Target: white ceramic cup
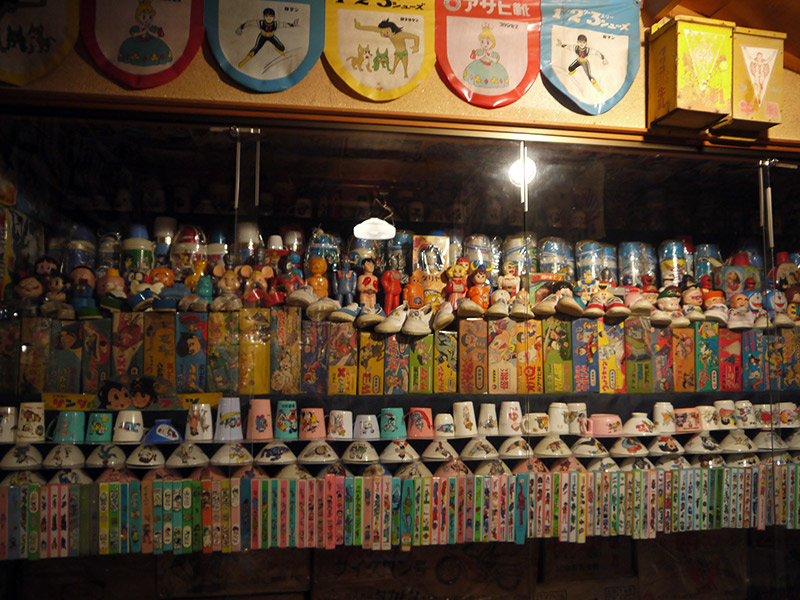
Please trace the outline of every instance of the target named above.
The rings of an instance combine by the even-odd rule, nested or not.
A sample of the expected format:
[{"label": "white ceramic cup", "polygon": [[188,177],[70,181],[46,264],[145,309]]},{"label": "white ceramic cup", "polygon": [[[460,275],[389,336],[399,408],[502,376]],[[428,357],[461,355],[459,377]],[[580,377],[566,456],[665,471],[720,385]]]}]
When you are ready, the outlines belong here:
[{"label": "white ceramic cup", "polygon": [[550,433],[565,435],[570,433],[569,426],[569,410],[566,403],[560,402],[554,402],[549,405],[548,410]]},{"label": "white ceramic cup", "polygon": [[214,437],[214,441],[221,442],[234,442],[243,440],[243,433],[240,398],[236,397],[222,397],[219,401]]},{"label": "white ceramic cup", "polygon": [[587,408],[584,402],[567,403],[568,410],[569,434],[574,435],[581,435],[580,424],[581,419],[585,419],[587,416]]},{"label": "white ceramic cup", "polygon": [[328,440],[351,440],[353,437],[353,415],[351,411],[334,409],[329,413]]},{"label": "white ceramic cup", "polygon": [[753,408],[756,421],[759,427],[769,427],[775,424],[772,419],[772,408],[770,404],[754,404]]},{"label": "white ceramic cup", "polygon": [[451,438],[455,436],[455,427],[453,415],[449,413],[437,413],[434,419],[434,438],[438,439],[443,438]]},{"label": "white ceramic cup", "polygon": [[43,442],[45,439],[45,408],[43,402],[21,402],[19,409],[16,434],[16,441],[28,443],[33,442]]},{"label": "white ceramic cup", "polygon": [[550,433],[549,422],[549,414],[542,412],[530,413],[525,414],[521,421],[521,431],[526,435],[546,435]]},{"label": "white ceramic cup", "polygon": [[114,443],[123,444],[128,444],[139,443],[143,436],[143,423],[142,412],[139,410],[122,410],[117,414],[117,418],[115,424],[113,438]]},{"label": "white ceramic cup", "polygon": [[380,429],[377,416],[373,414],[358,414],[356,418],[354,426],[353,436],[355,440],[373,440],[380,439]]},{"label": "white ceramic cup", "polygon": [[0,443],[12,443],[15,441],[17,422],[17,408],[13,406],[2,406],[0,409]]},{"label": "white ceramic cup", "polygon": [[501,403],[499,419],[499,432],[501,436],[508,436],[519,435],[521,430],[522,413],[519,401],[505,401]]},{"label": "white ceramic cup", "polygon": [[473,402],[468,401],[456,402],[453,405],[453,414],[455,426],[455,435],[458,437],[473,437],[477,435],[477,431],[476,420]]},{"label": "white ceramic cup", "polygon": [[754,428],[758,426],[753,405],[750,400],[739,400],[734,402],[736,413],[735,417],[736,421],[736,425],[740,428]]},{"label": "white ceramic cup", "polygon": [[736,413],[735,405],[733,400],[718,400],[713,402],[718,414],[720,427],[723,429],[730,429],[736,427],[736,421],[735,417]]},{"label": "white ceramic cup", "polygon": [[694,407],[699,411],[702,430],[707,431],[717,430],[720,429],[719,420],[719,415],[715,406],[709,405],[702,405]]},{"label": "white ceramic cup", "polygon": [[478,419],[478,434],[485,436],[495,436],[499,435],[499,431],[496,407],[495,403],[482,403],[480,407],[480,411]]},{"label": "white ceramic cup", "polygon": [[210,404],[192,404],[187,411],[187,419],[185,433],[185,440],[193,442],[207,442],[213,440],[213,422],[211,408]]},{"label": "white ceramic cup", "polygon": [[797,426],[797,404],[793,402],[780,402],[773,406],[773,423],[775,423],[776,427],[787,428],[792,428]]},{"label": "white ceramic cup", "polygon": [[661,434],[673,434],[676,430],[674,408],[670,402],[657,402],[654,404],[653,415],[653,421],[656,426],[657,432]]}]

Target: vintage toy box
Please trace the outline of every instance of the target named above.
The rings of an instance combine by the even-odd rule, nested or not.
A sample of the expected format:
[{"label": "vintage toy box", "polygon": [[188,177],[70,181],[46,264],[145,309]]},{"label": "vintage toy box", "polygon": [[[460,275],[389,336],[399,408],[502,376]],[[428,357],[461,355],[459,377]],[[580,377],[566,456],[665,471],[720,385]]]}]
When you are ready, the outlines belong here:
[{"label": "vintage toy box", "polygon": [[301,371],[302,379],[301,387],[303,393],[327,394],[328,380],[327,343],[329,335],[330,323],[321,322],[303,321],[302,327]]},{"label": "vintage toy box", "polygon": [[442,275],[449,267],[449,237],[445,236],[419,235],[414,235],[412,255],[413,263],[411,271],[420,270],[423,274],[422,288],[441,292],[445,286]]},{"label": "vintage toy box", "polygon": [[625,354],[625,368],[626,386],[628,393],[652,393],[654,389],[654,346],[656,338],[656,333],[648,318],[634,316],[625,319],[625,336],[624,340]]},{"label": "vintage toy box", "polygon": [[433,333],[425,336],[416,336],[409,339],[409,393],[433,393],[433,364],[434,362]]},{"label": "vintage toy box", "polygon": [[766,390],[766,379],[765,358],[766,348],[763,331],[758,330],[742,331],[742,385],[743,391],[762,391]]},{"label": "vintage toy box", "polygon": [[21,394],[36,394],[44,391],[47,377],[47,370],[50,354],[51,319],[42,318],[23,318],[21,328],[21,352],[19,362],[19,380],[18,389]]},{"label": "vintage toy box", "polygon": [[720,391],[719,356],[719,324],[709,321],[694,323],[696,347],[696,391],[701,392]]},{"label": "vintage toy box", "polygon": [[672,328],[672,355],[674,378],[674,392],[690,392],[695,391],[695,358],[696,354],[695,345],[695,330],[691,328]]},{"label": "vintage toy box", "polygon": [[221,392],[225,394],[234,394],[238,393],[239,377],[239,315],[234,312],[211,312],[208,316],[207,365],[207,390],[213,392]]},{"label": "vintage toy box", "polygon": [[717,267],[713,269],[714,288],[722,290],[728,299],[735,294],[744,292],[746,290],[761,289],[761,276],[759,267],[743,265],[745,266],[729,266]]},{"label": "vintage toy box", "polygon": [[600,321],[596,319],[580,318],[572,321],[572,351],[574,386],[574,392],[600,392],[600,381],[598,347],[598,329]]},{"label": "vintage toy box", "polygon": [[458,333],[449,331],[439,331],[434,333],[434,393],[457,393],[458,368],[457,356],[458,348]]},{"label": "vintage toy box", "polygon": [[544,387],[545,393],[555,393],[572,392],[573,387],[572,366],[571,331],[571,322],[559,317],[553,316],[543,320],[543,341]]},{"label": "vintage toy box", "polygon": [[269,390],[269,365],[270,319],[270,309],[248,308],[239,311],[239,394],[267,394]]},{"label": "vintage toy box", "polygon": [[[128,384],[135,378],[141,376],[144,371],[144,313],[115,313],[112,318],[112,353],[113,365],[111,376],[113,380]],[[173,333],[174,338],[174,322],[168,327]],[[174,339],[173,339],[172,351],[174,352]]]},{"label": "vintage toy box", "polygon": [[459,393],[486,393],[488,389],[487,373],[488,365],[487,338],[488,334],[487,323],[482,319],[461,319],[458,324],[459,332],[459,353],[458,357],[459,377]]},{"label": "vintage toy box", "polygon": [[82,358],[82,393],[96,394],[103,382],[111,376],[112,368],[112,319],[93,319],[82,321],[82,341],[83,345]]},{"label": "vintage toy box", "polygon": [[272,393],[280,393],[288,395],[300,393],[301,381],[301,308],[287,306],[285,307],[274,307],[270,309],[271,314],[270,361],[271,372],[270,377],[270,389]]},{"label": "vintage toy box", "polygon": [[542,321],[533,319],[518,323],[517,328],[517,393],[524,394],[544,394],[544,380],[542,334]]},{"label": "vintage toy box", "polygon": [[488,357],[489,393],[494,394],[517,394],[517,333],[518,323],[507,317],[505,318],[488,321]]},{"label": "vintage toy box", "polygon": [[732,38],[734,23],[691,16],[680,15],[653,27],[649,37],[648,92],[648,115],[650,124],[696,129],[704,129],[729,115],[731,107],[732,69]]},{"label": "vintage toy box", "polygon": [[779,329],[777,333],[765,332],[763,336],[765,344],[765,360],[766,384],[768,390],[778,391],[782,389],[784,365],[784,346],[785,340],[783,335],[784,329]]},{"label": "vintage toy box", "polygon": [[800,333],[795,329],[783,329],[783,369],[782,390],[800,390]]},{"label": "vintage toy box", "polygon": [[0,393],[12,394],[17,392],[17,386],[19,382],[21,340],[20,342],[21,328],[21,321],[17,319],[6,320],[0,321],[0,355]]},{"label": "vintage toy box", "polygon": [[[176,388],[176,316],[168,313],[146,312],[144,316],[144,362],[143,375],[155,378],[160,396],[174,395]],[[205,357],[203,353],[203,361]]]},{"label": "vintage toy box", "polygon": [[671,392],[675,389],[673,373],[673,345],[672,330],[669,328],[655,329],[653,356],[654,374],[654,392]]},{"label": "vintage toy box", "polygon": [[600,393],[625,393],[626,387],[624,356],[624,326],[622,322],[613,324],[613,325],[602,320],[598,321],[598,335],[599,389]]},{"label": "vintage toy box", "polygon": [[333,395],[357,395],[358,357],[358,333],[351,323],[331,323],[328,344],[328,394]]},{"label": "vintage toy box", "polygon": [[384,393],[385,394],[404,394],[408,393],[409,385],[409,347],[408,338],[401,334],[386,335],[385,348]]},{"label": "vintage toy box", "polygon": [[742,333],[725,328],[720,328],[719,333],[720,363],[720,391],[727,392],[737,392],[742,391]]},{"label": "vintage toy box", "polygon": [[358,376],[358,395],[382,395],[384,387],[385,353],[385,340],[383,335],[363,331],[359,333]]},{"label": "vintage toy box", "polygon": [[74,393],[80,393],[81,389],[82,359],[82,330],[80,321],[69,321],[53,320],[51,324],[50,355],[48,363],[48,372],[45,390],[49,392]]},{"label": "vintage toy box", "polygon": [[177,313],[175,324],[176,328],[175,333],[176,344],[175,350],[176,388],[178,393],[201,392],[206,390],[207,380],[207,313]]}]

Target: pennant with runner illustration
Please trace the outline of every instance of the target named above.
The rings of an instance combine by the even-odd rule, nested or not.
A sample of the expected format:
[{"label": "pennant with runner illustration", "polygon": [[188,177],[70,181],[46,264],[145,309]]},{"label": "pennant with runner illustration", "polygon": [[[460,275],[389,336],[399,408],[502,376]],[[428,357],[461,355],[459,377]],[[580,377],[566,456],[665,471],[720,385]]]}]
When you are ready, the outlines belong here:
[{"label": "pennant with runner illustration", "polygon": [[469,103],[487,108],[494,108],[510,104],[522,97],[532,85],[539,73],[539,36],[541,23],[540,0],[516,1],[492,0],[481,2],[467,0],[436,0],[436,51],[439,70],[446,84],[459,96]]},{"label": "pennant with runner illustration", "polygon": [[275,1],[253,0],[205,0],[204,20],[206,33],[212,52],[222,68],[234,80],[250,89],[262,92],[276,92],[290,88],[303,79],[317,62],[322,52],[324,40],[325,4],[318,0],[293,0]]},{"label": "pennant with runner illustration", "polygon": [[35,2],[0,2],[0,81],[22,86],[44,75],[59,65],[74,46],[78,36],[79,26],[79,0],[39,0]]},{"label": "pennant with runner illustration", "polygon": [[581,111],[594,115],[608,111],[624,97],[634,80],[639,68],[640,57],[639,0],[542,0],[541,65],[542,74],[553,87],[563,94]]},{"label": "pennant with runner illustration", "polygon": [[176,78],[184,71],[196,54],[203,41],[203,0],[81,0],[81,36],[91,56],[101,71],[113,79],[133,88],[148,88],[164,84]]},{"label": "pennant with runner illustration", "polygon": [[325,58],[333,70],[345,84],[360,94],[372,100],[383,101],[395,99],[417,88],[432,70],[435,62],[434,37],[434,0],[327,0],[325,43]]}]

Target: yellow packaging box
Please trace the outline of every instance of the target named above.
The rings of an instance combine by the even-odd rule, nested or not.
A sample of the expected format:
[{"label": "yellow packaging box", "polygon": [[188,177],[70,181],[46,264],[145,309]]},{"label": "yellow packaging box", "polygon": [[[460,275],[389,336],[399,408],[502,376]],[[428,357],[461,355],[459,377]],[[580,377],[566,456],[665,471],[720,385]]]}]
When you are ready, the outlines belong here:
[{"label": "yellow packaging box", "polygon": [[384,383],[385,355],[385,336],[379,334],[367,332],[359,332],[358,391],[358,395],[382,395]]},{"label": "yellow packaging box", "polygon": [[250,308],[239,311],[239,394],[269,394],[269,352],[270,330],[270,309],[264,309]]}]

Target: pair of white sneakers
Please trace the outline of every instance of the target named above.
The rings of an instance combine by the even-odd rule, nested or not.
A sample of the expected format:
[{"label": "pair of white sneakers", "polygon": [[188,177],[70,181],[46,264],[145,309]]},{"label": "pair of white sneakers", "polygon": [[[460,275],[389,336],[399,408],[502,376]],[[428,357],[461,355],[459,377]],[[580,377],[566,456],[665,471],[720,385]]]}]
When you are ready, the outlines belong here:
[{"label": "pair of white sneakers", "polygon": [[401,332],[407,335],[418,336],[423,336],[431,333],[431,323],[434,313],[432,306],[428,304],[418,309],[409,308],[408,303],[404,302],[390,312],[386,318],[375,326],[375,332],[383,334],[395,334]]}]

